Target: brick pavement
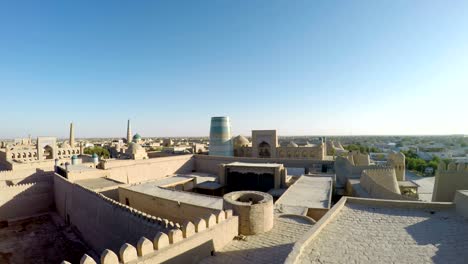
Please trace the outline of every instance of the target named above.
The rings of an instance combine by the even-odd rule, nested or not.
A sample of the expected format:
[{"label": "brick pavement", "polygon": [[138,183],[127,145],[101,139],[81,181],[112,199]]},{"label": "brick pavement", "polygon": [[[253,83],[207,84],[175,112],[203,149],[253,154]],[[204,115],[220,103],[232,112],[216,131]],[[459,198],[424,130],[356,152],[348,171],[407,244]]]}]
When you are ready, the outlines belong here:
[{"label": "brick pavement", "polygon": [[213,257],[209,257],[200,262],[204,264],[221,263],[225,264],[234,263],[257,263],[255,264],[266,263],[270,264],[277,263],[283,263],[286,258],[292,249],[294,243],[310,229],[313,225],[302,223],[286,218],[279,218],[275,216],[274,226],[272,230],[263,234],[251,236],[247,236],[247,241],[238,240],[234,240],[220,251]]},{"label": "brick pavement", "polygon": [[347,204],[336,218],[332,220],[304,250],[299,258],[299,263],[444,263],[468,263],[468,219],[464,219],[451,210],[434,211],[422,209],[376,207],[354,204]]}]

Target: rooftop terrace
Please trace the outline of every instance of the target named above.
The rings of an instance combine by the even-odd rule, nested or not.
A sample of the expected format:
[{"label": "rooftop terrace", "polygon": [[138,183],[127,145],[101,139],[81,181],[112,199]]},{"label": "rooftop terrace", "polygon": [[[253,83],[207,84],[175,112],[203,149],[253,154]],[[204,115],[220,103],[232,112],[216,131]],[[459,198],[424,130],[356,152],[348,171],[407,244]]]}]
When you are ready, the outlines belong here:
[{"label": "rooftop terrace", "polygon": [[468,220],[457,214],[453,207],[432,205],[423,203],[387,202],[372,202],[366,204],[347,202],[323,228],[308,244],[306,242],[296,263],[432,263],[465,263],[468,258]]}]

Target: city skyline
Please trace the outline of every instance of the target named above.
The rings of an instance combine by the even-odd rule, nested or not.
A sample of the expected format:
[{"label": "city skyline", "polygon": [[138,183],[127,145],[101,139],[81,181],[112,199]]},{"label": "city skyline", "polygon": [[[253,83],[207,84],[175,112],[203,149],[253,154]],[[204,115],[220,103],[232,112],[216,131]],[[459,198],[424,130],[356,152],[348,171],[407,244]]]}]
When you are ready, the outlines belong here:
[{"label": "city skyline", "polygon": [[70,3],[52,1],[43,3],[0,3],[0,33],[3,40],[0,44],[0,81],[2,104],[6,112],[0,116],[0,138],[8,138],[49,135],[66,138],[70,121],[75,123],[77,138],[106,137],[125,137],[127,117],[132,119],[133,129],[144,137],[208,136],[210,117],[215,116],[231,116],[233,134],[249,135],[252,129],[277,129],[280,136],[297,135],[436,135],[468,134],[468,124],[465,120],[468,79],[466,72],[468,65],[467,3],[463,1],[440,2],[436,1],[396,1],[377,3],[372,1],[326,2],[297,1],[292,4],[279,1],[239,3],[187,3],[183,5],[166,2],[121,3],[117,5],[110,1]]}]

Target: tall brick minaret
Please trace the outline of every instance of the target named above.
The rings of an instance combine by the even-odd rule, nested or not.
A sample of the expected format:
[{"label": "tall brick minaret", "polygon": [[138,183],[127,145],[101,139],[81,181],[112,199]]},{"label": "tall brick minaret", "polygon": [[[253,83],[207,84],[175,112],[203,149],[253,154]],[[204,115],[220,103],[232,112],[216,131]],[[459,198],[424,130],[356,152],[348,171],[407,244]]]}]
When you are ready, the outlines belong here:
[{"label": "tall brick minaret", "polygon": [[73,123],[70,123],[70,130],[69,145],[72,147],[76,146],[75,145],[74,128]]},{"label": "tall brick minaret", "polygon": [[130,119],[128,120],[127,131],[127,144],[128,144],[132,141],[131,130],[131,126]]}]

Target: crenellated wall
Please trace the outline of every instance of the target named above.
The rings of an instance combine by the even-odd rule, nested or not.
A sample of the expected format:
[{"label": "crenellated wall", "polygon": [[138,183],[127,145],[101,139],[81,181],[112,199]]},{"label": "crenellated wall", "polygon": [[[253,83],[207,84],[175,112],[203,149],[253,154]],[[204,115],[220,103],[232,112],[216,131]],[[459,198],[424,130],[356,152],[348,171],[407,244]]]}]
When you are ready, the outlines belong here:
[{"label": "crenellated wall", "polygon": [[20,184],[3,187],[0,188],[0,220],[7,220],[9,219],[25,217],[54,210],[54,201],[52,183],[45,181],[44,182]]},{"label": "crenellated wall", "polygon": [[[238,233],[238,216],[233,216],[231,210],[221,211],[216,215],[212,214],[192,222],[187,222],[179,228],[171,230],[168,232],[160,232],[153,236],[143,236],[135,243],[123,243],[118,250],[111,250],[107,249],[103,250],[100,259],[100,264],[139,263],[164,263],[168,264],[191,263],[199,263],[203,258],[208,257],[214,252],[220,249],[233,240]],[[98,262],[87,255],[84,255],[80,263],[94,264]]]},{"label": "crenellated wall", "polygon": [[100,252],[107,248],[117,251],[123,243],[135,243],[143,236],[148,236],[153,237],[159,232],[167,232],[177,226],[168,220],[152,216],[125,205],[77,184],[71,182],[55,173],[54,178],[54,188],[56,209],[59,215],[68,223],[76,227],[86,243],[92,247],[95,251]]},{"label": "crenellated wall", "polygon": [[455,194],[457,190],[468,190],[468,168],[467,164],[461,163],[457,164],[451,163],[447,166],[442,161],[439,165],[436,173],[434,187],[432,201],[437,202],[451,202],[454,200]]},{"label": "crenellated wall", "polygon": [[102,168],[109,171],[109,178],[126,183],[134,183],[141,182],[163,178],[176,173],[190,173],[194,168],[194,162],[193,155],[182,155],[178,156],[140,160],[108,160],[101,163]]},{"label": "crenellated wall", "polygon": [[387,168],[387,166],[373,165],[369,165],[357,166],[352,163],[348,158],[342,157],[337,157],[335,163],[335,169],[337,185],[340,186],[345,186],[347,182],[348,179],[358,179],[360,178],[363,171],[367,169],[383,168]]}]

